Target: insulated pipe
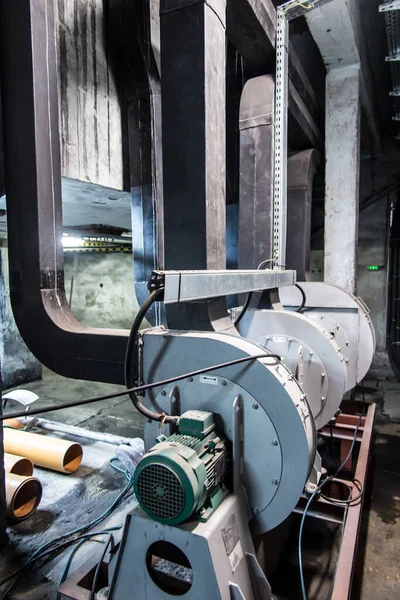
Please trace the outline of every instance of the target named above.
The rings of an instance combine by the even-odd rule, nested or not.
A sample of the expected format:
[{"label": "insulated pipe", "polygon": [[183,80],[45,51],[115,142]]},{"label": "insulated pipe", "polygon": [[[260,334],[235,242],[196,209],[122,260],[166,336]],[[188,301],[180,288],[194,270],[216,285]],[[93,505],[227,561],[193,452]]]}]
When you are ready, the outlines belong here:
[{"label": "insulated pipe", "polygon": [[35,465],[57,471],[70,474],[76,471],[80,465],[83,453],[82,448],[79,444],[51,437],[7,428],[3,428],[4,446],[4,451],[13,454],[25,456],[31,460]]},{"label": "insulated pipe", "polygon": [[42,494],[42,486],[39,480],[33,477],[24,477],[16,474],[6,473],[6,506],[7,516],[12,519],[19,521],[27,518],[35,512],[41,500]]},{"label": "insulated pipe", "polygon": [[34,466],[32,461],[27,458],[11,454],[5,453],[4,456],[4,464],[5,470],[7,474],[9,473],[22,476],[29,477],[33,475]]},{"label": "insulated pipe", "polygon": [[33,427],[43,429],[49,431],[61,433],[107,443],[119,446],[120,445],[130,445],[130,444],[134,438],[128,438],[102,432],[92,431],[79,427],[40,418],[29,418],[29,412],[27,417],[23,417],[23,422],[14,420],[21,423],[22,427],[27,426],[31,427],[31,422]]}]

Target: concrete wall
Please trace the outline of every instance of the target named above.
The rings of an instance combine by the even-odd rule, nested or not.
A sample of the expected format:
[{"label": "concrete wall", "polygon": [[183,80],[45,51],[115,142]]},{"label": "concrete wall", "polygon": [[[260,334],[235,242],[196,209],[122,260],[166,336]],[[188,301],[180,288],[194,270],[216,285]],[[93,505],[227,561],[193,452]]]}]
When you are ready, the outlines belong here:
[{"label": "concrete wall", "polygon": [[361,161],[360,184],[360,197],[359,236],[357,270],[357,294],[363,298],[371,311],[371,317],[375,327],[377,342],[377,348],[370,374],[385,377],[393,375],[386,352],[387,294],[387,266],[376,272],[367,270],[368,265],[384,265],[387,257],[387,252],[386,233],[389,237],[387,218],[388,202],[397,201],[397,192],[382,195],[381,198],[364,210],[362,206],[366,199],[394,182],[398,177],[399,151],[393,145],[385,149],[385,153],[375,158],[364,156]]},{"label": "concrete wall", "polygon": [[103,9],[103,0],[57,0],[56,7],[59,13],[57,22],[60,106],[60,131],[62,146],[62,174],[67,177],[91,182],[122,190],[123,184],[122,132],[120,105],[105,42],[106,21]]},{"label": "concrete wall", "polygon": [[2,240],[0,250],[0,360],[2,368],[2,381],[3,389],[18,385],[41,378],[42,370],[41,365],[27,348],[18,331],[15,323],[10,302],[8,258],[8,253],[6,243]]},{"label": "concrete wall", "polygon": [[138,305],[133,284],[133,259],[132,254],[69,253],[64,254],[65,262],[65,288],[72,310],[78,319],[87,325],[93,327],[117,328],[130,329],[134,318],[138,310]]},{"label": "concrete wall", "polygon": [[[379,199],[367,208],[363,209],[363,204],[366,200],[394,182],[398,175],[399,151],[390,145],[381,156],[373,158],[367,155],[362,155],[360,169],[360,205],[358,237],[356,294],[362,298],[370,310],[371,318],[375,328],[377,347],[370,374],[380,378],[384,378],[393,376],[386,350],[387,296],[387,266],[378,271],[371,271],[367,269],[368,265],[384,265],[386,260],[386,252],[387,212],[388,202],[397,200],[397,192],[392,192],[389,196],[383,193]],[[314,240],[311,261],[312,281],[324,281],[324,259],[323,236],[320,232]],[[341,241],[338,235],[337,252],[341,252]]]}]

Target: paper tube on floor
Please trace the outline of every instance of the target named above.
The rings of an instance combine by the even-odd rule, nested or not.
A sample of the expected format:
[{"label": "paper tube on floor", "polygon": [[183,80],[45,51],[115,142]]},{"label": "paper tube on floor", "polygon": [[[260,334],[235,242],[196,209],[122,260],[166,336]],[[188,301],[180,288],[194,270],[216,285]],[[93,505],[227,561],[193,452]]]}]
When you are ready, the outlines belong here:
[{"label": "paper tube on floor", "polygon": [[35,465],[57,471],[70,474],[77,470],[81,462],[83,453],[82,447],[78,444],[48,436],[6,428],[3,428],[4,448],[5,452],[29,458]]},{"label": "paper tube on floor", "polygon": [[24,428],[24,424],[18,420],[16,419],[6,419],[3,421],[3,425],[6,427],[10,427],[16,429],[22,429]]},{"label": "paper tube on floor", "polygon": [[6,473],[10,473],[22,476],[28,477],[33,475],[34,468],[33,463],[30,459],[12,454],[4,453],[4,465]]},{"label": "paper tube on floor", "polygon": [[39,480],[34,477],[25,477],[8,473],[6,475],[6,502],[7,514],[9,518],[20,521],[29,517],[35,512],[41,500],[42,494],[42,486]]}]

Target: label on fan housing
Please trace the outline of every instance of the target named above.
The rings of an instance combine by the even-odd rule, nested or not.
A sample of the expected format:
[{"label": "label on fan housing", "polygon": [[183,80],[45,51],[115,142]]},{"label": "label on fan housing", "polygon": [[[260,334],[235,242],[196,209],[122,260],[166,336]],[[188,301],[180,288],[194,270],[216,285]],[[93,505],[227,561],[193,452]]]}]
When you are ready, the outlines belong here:
[{"label": "label on fan housing", "polygon": [[200,378],[200,382],[212,385],[218,385],[219,382],[218,377],[205,375],[201,375]]},{"label": "label on fan housing", "polygon": [[227,523],[221,530],[222,535],[227,555],[230,561],[232,569],[232,572],[234,572],[240,563],[243,557],[243,552],[236,523],[235,515],[232,514]]}]

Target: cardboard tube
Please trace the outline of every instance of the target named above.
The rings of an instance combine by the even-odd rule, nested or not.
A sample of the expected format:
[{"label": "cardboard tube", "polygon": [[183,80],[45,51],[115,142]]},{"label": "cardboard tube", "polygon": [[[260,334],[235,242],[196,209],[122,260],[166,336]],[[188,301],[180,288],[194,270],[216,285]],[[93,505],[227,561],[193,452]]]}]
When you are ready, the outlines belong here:
[{"label": "cardboard tube", "polygon": [[6,427],[11,427],[15,429],[22,429],[24,428],[24,424],[18,420],[16,419],[7,419],[3,421],[3,425]]},{"label": "cardboard tube", "polygon": [[4,466],[6,473],[10,473],[22,476],[28,477],[33,475],[34,466],[31,460],[27,458],[18,456],[12,454],[4,453]]},{"label": "cardboard tube", "polygon": [[20,521],[29,517],[35,512],[40,503],[42,495],[42,486],[39,480],[33,477],[25,477],[8,473],[6,475],[6,508],[8,517],[14,520]]},{"label": "cardboard tube", "polygon": [[57,471],[70,474],[76,471],[80,465],[83,453],[82,447],[78,444],[48,436],[6,428],[3,428],[4,451],[11,454],[28,457],[35,465]]}]

